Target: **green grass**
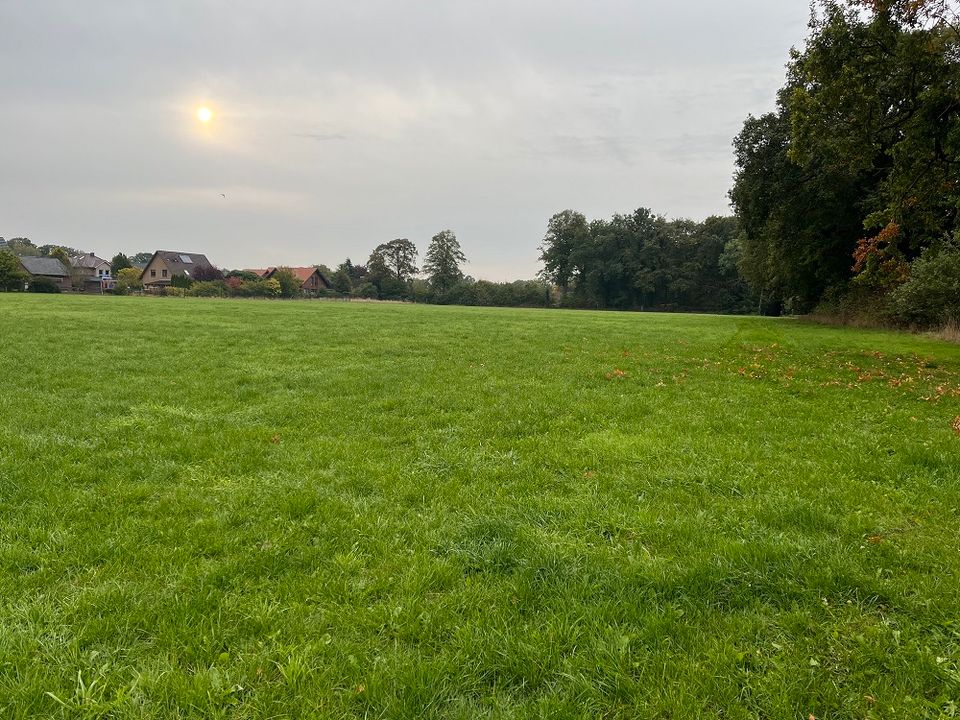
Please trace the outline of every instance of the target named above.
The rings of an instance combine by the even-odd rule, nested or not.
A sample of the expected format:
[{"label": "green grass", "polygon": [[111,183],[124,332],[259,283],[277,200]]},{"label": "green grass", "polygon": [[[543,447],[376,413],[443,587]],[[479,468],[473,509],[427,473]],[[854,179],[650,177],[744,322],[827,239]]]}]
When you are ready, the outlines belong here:
[{"label": "green grass", "polygon": [[900,334],[836,329],[770,319],[355,304],[0,295],[0,717],[213,718],[357,717],[410,718],[935,718],[960,712],[960,437],[950,426],[960,414],[960,347]]}]

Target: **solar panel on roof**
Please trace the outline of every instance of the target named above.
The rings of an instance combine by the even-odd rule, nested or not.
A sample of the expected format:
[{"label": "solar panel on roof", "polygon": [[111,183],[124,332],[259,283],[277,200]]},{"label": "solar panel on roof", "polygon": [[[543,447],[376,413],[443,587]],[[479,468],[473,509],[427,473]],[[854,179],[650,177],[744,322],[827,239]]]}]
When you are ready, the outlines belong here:
[{"label": "solar panel on roof", "polygon": [[181,261],[181,262],[186,263],[194,263],[193,262],[192,258],[188,255],[184,255],[182,253],[179,257]]}]

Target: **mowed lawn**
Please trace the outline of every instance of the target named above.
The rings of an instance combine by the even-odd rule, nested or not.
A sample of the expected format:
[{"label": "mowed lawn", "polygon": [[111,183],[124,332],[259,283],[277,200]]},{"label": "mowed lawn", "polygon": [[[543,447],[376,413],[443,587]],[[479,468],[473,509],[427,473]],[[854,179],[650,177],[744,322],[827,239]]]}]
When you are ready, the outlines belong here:
[{"label": "mowed lawn", "polygon": [[45,296],[0,295],[0,717],[124,718],[529,718],[937,718],[960,713],[960,435],[960,347],[901,334],[828,328],[775,319],[310,302]]}]

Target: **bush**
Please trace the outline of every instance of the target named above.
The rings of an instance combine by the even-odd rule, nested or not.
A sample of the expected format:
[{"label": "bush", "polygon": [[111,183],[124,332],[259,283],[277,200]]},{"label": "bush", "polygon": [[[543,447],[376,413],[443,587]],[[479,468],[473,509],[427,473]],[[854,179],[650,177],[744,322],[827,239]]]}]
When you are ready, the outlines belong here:
[{"label": "bush", "polygon": [[114,294],[124,294],[131,289],[142,289],[143,285],[140,279],[140,270],[130,267],[120,269],[117,275],[114,290]]},{"label": "bush", "polygon": [[445,304],[489,306],[546,307],[553,305],[549,285],[538,281],[517,281],[505,283],[497,283],[483,280],[475,281],[467,279],[456,284],[435,301]]},{"label": "bush", "polygon": [[61,291],[60,285],[55,281],[50,278],[44,277],[38,277],[30,279],[28,290],[33,293],[46,293],[50,294],[55,293],[60,293]]},{"label": "bush", "polygon": [[378,298],[378,291],[375,285],[371,283],[363,283],[353,289],[352,294],[353,295],[360,298],[370,299],[374,299]]},{"label": "bush", "polygon": [[199,297],[223,297],[228,295],[228,285],[222,280],[214,280],[210,281],[195,281],[188,292],[189,295]]},{"label": "bush", "polygon": [[956,244],[946,244],[938,248],[934,247],[927,248],[912,264],[909,279],[893,293],[891,300],[894,314],[901,321],[926,328],[942,326],[950,322],[960,321],[960,247]]}]

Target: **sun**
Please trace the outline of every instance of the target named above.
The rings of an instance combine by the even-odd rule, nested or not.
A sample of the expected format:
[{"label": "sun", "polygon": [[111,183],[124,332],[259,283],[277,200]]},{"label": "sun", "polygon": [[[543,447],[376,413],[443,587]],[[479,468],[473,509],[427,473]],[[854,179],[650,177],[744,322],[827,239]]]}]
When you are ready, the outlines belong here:
[{"label": "sun", "polygon": [[196,113],[197,119],[202,123],[209,123],[213,117],[213,111],[208,107],[204,106],[199,108]]}]

